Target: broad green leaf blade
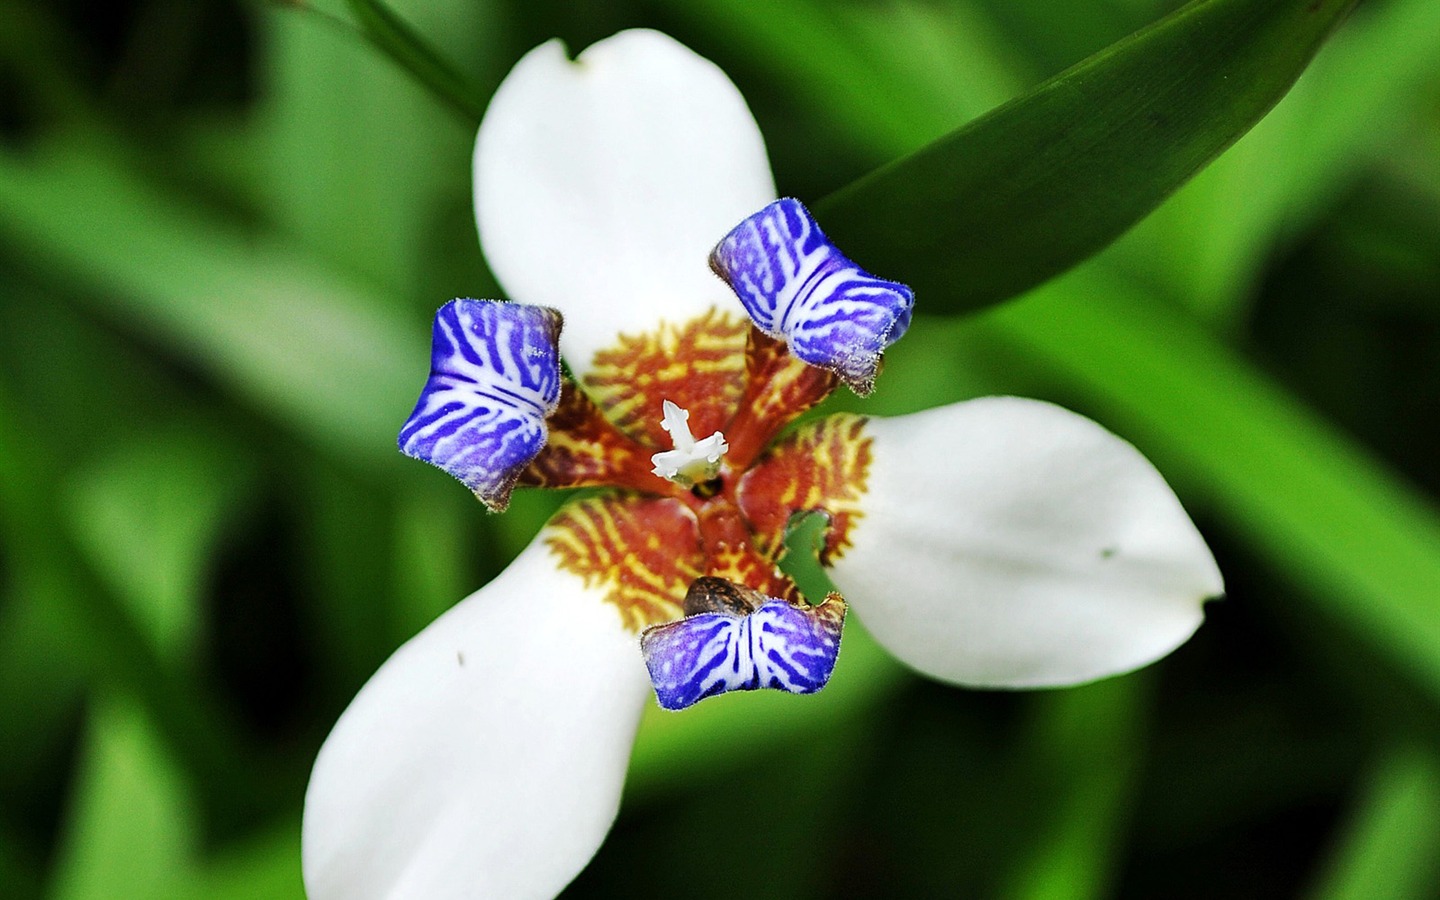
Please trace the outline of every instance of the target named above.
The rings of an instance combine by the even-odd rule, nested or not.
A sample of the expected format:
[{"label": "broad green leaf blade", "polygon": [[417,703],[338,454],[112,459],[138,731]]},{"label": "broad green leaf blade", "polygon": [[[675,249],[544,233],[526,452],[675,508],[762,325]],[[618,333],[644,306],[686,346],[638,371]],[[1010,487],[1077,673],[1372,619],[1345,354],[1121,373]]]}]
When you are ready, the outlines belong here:
[{"label": "broad green leaf blade", "polygon": [[102,302],[106,314],[155,331],[182,355],[201,362],[248,401],[343,458],[374,465],[395,465],[394,434],[412,404],[424,371],[425,321],[407,318],[395,305],[345,275],[317,264],[271,236],[252,234],[157,189],[98,147],[78,143],[36,151],[24,162],[0,152],[0,233],[34,264],[100,288],[86,299]]},{"label": "broad green leaf blade", "polygon": [[[973,118],[1005,102],[1042,76],[1018,83],[1014,70],[1029,68],[1020,61],[1022,52],[999,37],[984,12],[968,4],[938,4],[885,0],[856,4],[809,0],[775,0],[762,4],[737,0],[693,0],[672,10],[710,38],[705,47],[734,44],[738,55],[764,71],[799,103],[817,110],[837,142],[861,149],[873,165],[916,151]],[[783,132],[767,128],[767,139],[784,138]]]},{"label": "broad green leaf blade", "polygon": [[1405,900],[1434,897],[1440,888],[1440,767],[1431,751],[1414,748],[1402,748],[1389,751],[1371,774],[1366,789],[1318,885],[1311,895],[1315,900],[1362,900],[1374,897]]},{"label": "broad green leaf blade", "polygon": [[286,821],[271,831],[226,848],[214,859],[210,860],[200,879],[202,885],[194,895],[205,900],[250,900],[261,897],[271,900],[305,900],[305,893],[301,879],[300,838],[300,825],[297,809],[294,821]]},{"label": "broad green leaf blade", "polygon": [[819,202],[816,211],[830,236],[873,271],[907,280],[931,310],[964,311],[999,302],[1048,279],[1105,247],[1245,132],[1281,98],[1355,0],[1200,0],[1053,78],[1019,98],[908,157],[888,165]]},{"label": "broad green leaf blade", "polygon": [[157,653],[170,660],[185,659],[195,651],[202,624],[201,600],[206,566],[224,527],[232,520],[235,507],[244,501],[254,480],[253,466],[245,456],[215,440],[208,440],[196,431],[155,435],[114,448],[70,479],[61,499],[77,544],[150,640]]},{"label": "broad green leaf blade", "polygon": [[[1247,310],[1263,265],[1281,242],[1307,227],[1378,160],[1394,160],[1399,137],[1414,130],[1419,111],[1431,105],[1440,81],[1440,53],[1435,53],[1434,36],[1440,33],[1440,5],[1430,0],[1393,0],[1360,8],[1328,45],[1282,104],[1231,149],[1114,246],[1118,258],[1166,294],[1180,298],[1204,319],[1232,327]],[[1421,165],[1426,170],[1440,170],[1432,158]]]},{"label": "broad green leaf blade", "polygon": [[90,718],[88,741],[57,867],[53,895],[56,900],[86,900],[90,898],[177,897],[191,895],[197,840],[197,812],[180,772],[138,705],[125,699],[101,698]]},{"label": "broad green leaf blade", "polygon": [[1139,673],[1066,690],[1039,693],[1034,700],[1029,738],[1021,750],[1026,767],[1041,784],[1046,812],[1039,826],[1021,842],[1025,848],[999,896],[1017,900],[1083,900],[1108,896],[1118,865],[1130,801],[1140,770],[1149,688],[1148,675]]},{"label": "broad green leaf blade", "polygon": [[263,19],[269,89],[255,111],[254,145],[236,150],[254,161],[252,190],[263,199],[278,230],[337,269],[355,275],[400,297],[422,281],[427,262],[421,257],[437,198],[449,194],[468,199],[468,176],[447,185],[446,181],[459,173],[468,174],[473,131],[456,127],[448,112],[426,101],[407,74],[395,70],[355,36],[279,9]]}]

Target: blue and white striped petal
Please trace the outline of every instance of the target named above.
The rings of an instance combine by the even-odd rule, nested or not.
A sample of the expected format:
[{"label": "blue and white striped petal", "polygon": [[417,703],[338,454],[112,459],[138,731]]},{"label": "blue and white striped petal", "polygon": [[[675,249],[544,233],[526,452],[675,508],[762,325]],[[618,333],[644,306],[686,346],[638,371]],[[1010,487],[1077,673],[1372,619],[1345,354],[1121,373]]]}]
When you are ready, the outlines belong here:
[{"label": "blue and white striped petal", "polygon": [[498,301],[457,299],[440,308],[434,320],[431,373],[412,413],[400,431],[398,442],[403,453],[436,465],[466,484],[492,511],[504,510],[519,474],[544,446],[548,435],[545,419],[557,406],[561,383],[558,342],[562,319],[553,309]]},{"label": "blue and white striped petal", "polygon": [[794,198],[781,198],[743,221],[716,246],[710,257],[711,268],[730,285],[759,329],[774,338],[786,340],[792,353],[807,364],[830,370],[859,394],[870,393],[883,350],[901,337],[909,326],[914,299],[908,286],[874,277],[847,258],[829,241],[804,206]]},{"label": "blue and white striped petal", "polygon": [[846,604],[835,593],[819,606],[801,606],[772,598],[747,615],[708,611],[645,630],[641,638],[642,649],[659,704],[669,710],[681,710],[705,698],[730,691],[772,688],[798,694],[816,693],[828,682],[838,654]]}]

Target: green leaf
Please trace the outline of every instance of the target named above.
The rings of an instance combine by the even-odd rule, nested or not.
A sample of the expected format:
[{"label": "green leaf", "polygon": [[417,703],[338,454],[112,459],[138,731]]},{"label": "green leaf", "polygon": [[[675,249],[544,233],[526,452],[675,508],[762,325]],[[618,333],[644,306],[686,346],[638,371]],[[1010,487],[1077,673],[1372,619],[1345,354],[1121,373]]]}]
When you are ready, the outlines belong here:
[{"label": "green leaf", "polygon": [[963,311],[999,302],[1050,278],[1109,244],[1245,132],[1281,98],[1355,0],[1198,0],[911,156],[884,167],[819,202],[816,211],[829,234],[875,272],[905,279],[932,310]]},{"label": "green leaf", "polygon": [[286,822],[267,833],[226,848],[208,864],[201,878],[202,888],[196,890],[195,896],[211,900],[252,900],[259,897],[268,900],[306,900],[301,877],[301,829],[297,813],[296,820]]},{"label": "green leaf", "polygon": [[128,701],[107,699],[99,701],[90,719],[90,731],[57,868],[53,897],[59,900],[142,897],[177,898],[191,895],[191,867],[196,849],[197,815],[180,773],[139,707]]},{"label": "green leaf", "polygon": [[[433,235],[428,233],[439,197],[469,200],[468,175],[474,132],[457,124],[447,111],[424,101],[416,84],[351,35],[324,26],[324,20],[296,16],[282,9],[264,18],[268,89],[255,114],[254,145],[231,152],[256,161],[252,190],[264,198],[275,222],[301,245],[337,267],[408,299],[433,265]],[[451,27],[471,33],[474,15],[454,15]],[[433,310],[444,298],[426,298],[417,308]],[[463,222],[469,245],[474,246],[474,226]]]},{"label": "green leaf", "polygon": [[[416,30],[379,0],[346,0],[363,38],[429,90],[436,98],[444,102],[468,124],[477,126],[485,108],[480,91],[420,36]],[[311,8],[301,5],[301,10],[309,12]]]},{"label": "green leaf", "polygon": [[[14,561],[17,589],[29,593],[28,603],[42,604],[55,617],[41,634],[60,645],[54,648],[62,664],[84,665],[84,673],[118,688],[145,705],[148,723],[162,732],[173,752],[182,757],[188,769],[199,774],[206,789],[225,792],[224,801],[242,808],[265,798],[257,786],[267,773],[251,764],[237,724],[201,687],[191,672],[159,654],[132,615],[102,589],[81,555],[72,547],[69,531],[60,524],[53,500],[59,479],[36,453],[41,445],[30,417],[16,410],[4,383],[0,381],[0,532],[8,561]],[[7,667],[0,666],[0,679],[8,677]],[[45,696],[55,702],[64,702],[63,696]]]},{"label": "green leaf", "polygon": [[1440,767],[1432,753],[1413,748],[1390,750],[1372,772],[1360,801],[1312,897],[1316,900],[1362,900],[1382,897],[1391,900],[1434,898],[1440,890]]},{"label": "green leaf", "polygon": [[[1433,36],[1440,33],[1440,5],[1430,0],[1395,0],[1363,6],[1334,38],[1281,105],[1240,142],[1177,193],[1114,247],[1126,265],[1209,319],[1232,325],[1252,297],[1261,268],[1278,244],[1310,224],[1368,165],[1393,160],[1398,137],[1415,129],[1416,117],[1431,105],[1440,80],[1440,55],[1435,52]],[[1423,171],[1440,170],[1431,157],[1422,164]]]},{"label": "green leaf", "polygon": [[1029,738],[1021,750],[1023,767],[1040,781],[1046,812],[1039,827],[1022,842],[1028,850],[1013,868],[1007,887],[999,895],[1017,900],[1079,900],[1106,897],[1117,866],[1128,805],[1140,770],[1143,722],[1148,691],[1147,674],[1136,674],[1062,691],[1040,693],[1034,697]]},{"label": "green leaf", "polygon": [[877,164],[918,149],[966,121],[1004,102],[1020,90],[1011,71],[1019,67],[1016,48],[1000,39],[983,12],[967,4],[938,4],[883,0],[858,4],[808,0],[780,0],[759,4],[742,0],[693,0],[670,10],[704,32],[717,47],[733,43],[746,63],[760,67],[806,107],[814,109],[826,119],[827,140],[855,145]]},{"label": "green leaf", "polygon": [[111,449],[102,459],[80,471],[65,491],[64,504],[78,543],[161,655],[172,659],[193,652],[201,625],[200,601],[206,567],[217,540],[235,505],[247,495],[255,474],[247,459],[215,440],[206,440],[200,432],[156,435]]},{"label": "green leaf", "polygon": [[0,231],[28,261],[97,288],[83,296],[110,316],[153,331],[181,356],[200,362],[244,398],[341,457],[372,464],[395,465],[394,434],[411,406],[425,372],[426,322],[410,317],[348,276],[318,265],[269,235],[250,233],[148,184],[101,147],[78,144],[38,149],[24,162],[0,152]]}]

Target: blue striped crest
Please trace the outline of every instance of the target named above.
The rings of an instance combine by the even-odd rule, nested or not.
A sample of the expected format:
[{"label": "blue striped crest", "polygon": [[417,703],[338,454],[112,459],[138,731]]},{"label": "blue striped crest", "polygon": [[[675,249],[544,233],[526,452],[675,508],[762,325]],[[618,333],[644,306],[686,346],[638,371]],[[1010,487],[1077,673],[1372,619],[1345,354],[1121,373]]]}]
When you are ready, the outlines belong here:
[{"label": "blue striped crest", "polygon": [[769,599],[749,614],[732,611],[703,612],[644,631],[640,644],[660,706],[672,710],[684,709],[705,698],[730,691],[771,688],[799,694],[815,693],[827,684],[836,662],[846,606],[843,600],[833,594],[820,606],[797,605],[783,600]]},{"label": "blue striped crest", "polygon": [[398,443],[404,454],[432,463],[462,481],[492,510],[504,510],[518,475],[547,443],[546,417],[555,409],[560,393],[558,338],[562,316],[553,309],[498,301],[457,299],[440,308],[434,320],[431,373],[411,414],[400,431]]},{"label": "blue striped crest", "polygon": [[791,353],[806,363],[832,371],[859,394],[870,393],[883,350],[901,337],[909,326],[914,294],[907,286],[871,276],[846,257],[829,241],[804,206],[797,200],[784,197],[738,224],[712,251],[710,267],[733,288],[758,329],[788,343]]}]

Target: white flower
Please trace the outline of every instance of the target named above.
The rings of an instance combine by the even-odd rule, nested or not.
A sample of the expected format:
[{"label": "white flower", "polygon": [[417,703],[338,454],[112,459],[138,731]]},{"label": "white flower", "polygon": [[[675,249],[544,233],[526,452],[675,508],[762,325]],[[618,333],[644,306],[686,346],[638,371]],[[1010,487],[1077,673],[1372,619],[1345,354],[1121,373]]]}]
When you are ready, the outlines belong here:
[{"label": "white flower", "polygon": [[[883,309],[848,294],[866,328],[838,335],[814,313],[811,288],[789,291],[790,279],[842,282],[859,272],[842,257],[809,255],[820,236],[797,203],[777,204],[761,136],[740,95],[719,69],[658,32],[629,31],[592,46],[571,63],[557,41],[532,50],[501,85],[480,128],[475,157],[476,208],[483,249],[503,287],[530,312],[504,320],[516,336],[480,374],[438,363],[401,441],[406,451],[442,463],[494,507],[502,507],[513,484],[608,483],[633,491],[570,505],[498,578],[461,602],[397,651],[353,701],[320,751],[306,798],[302,859],[312,900],[553,896],[585,866],[612,824],[639,715],[652,690],[639,644],[667,645],[688,587],[724,626],[740,634],[752,614],[778,623],[808,608],[774,602],[775,535],[795,508],[823,508],[833,525],[824,559],[848,601],[883,645],[914,669],[952,684],[1024,688],[1078,683],[1138,668],[1172,651],[1201,624],[1203,602],[1223,589],[1213,558],[1172,492],[1137,450],[1092,422],[1042,401],[990,397],[894,419],[828,417],[777,442],[771,438],[799,409],[779,409],[776,399],[814,403],[839,379],[867,391],[881,352],[909,324],[908,290],[861,274],[862,289],[890,297]],[[458,300],[437,317],[437,342],[490,339],[482,325],[509,307]],[[746,253],[776,235],[806,242],[776,286]],[[561,390],[552,346],[558,315],[565,316],[559,345],[584,390]],[[816,634],[837,640],[845,604],[826,604]],[[505,378],[525,387],[512,407],[485,408],[474,391],[508,397]],[[655,476],[645,447],[688,479],[694,491]],[[824,685],[822,676],[786,689],[809,691]]]}]

